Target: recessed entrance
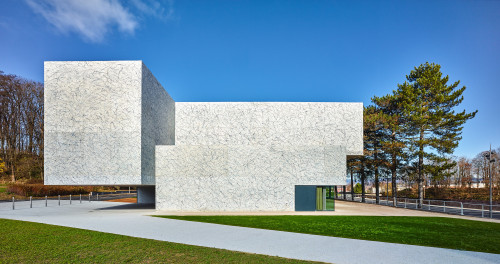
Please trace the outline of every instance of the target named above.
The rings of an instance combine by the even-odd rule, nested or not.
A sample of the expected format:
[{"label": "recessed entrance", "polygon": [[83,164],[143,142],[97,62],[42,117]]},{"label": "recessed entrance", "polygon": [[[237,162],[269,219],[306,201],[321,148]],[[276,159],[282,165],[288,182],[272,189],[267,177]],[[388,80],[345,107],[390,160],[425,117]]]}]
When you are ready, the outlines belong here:
[{"label": "recessed entrance", "polygon": [[300,185],[295,185],[295,211],[335,211],[335,192],[334,186],[322,186]]}]

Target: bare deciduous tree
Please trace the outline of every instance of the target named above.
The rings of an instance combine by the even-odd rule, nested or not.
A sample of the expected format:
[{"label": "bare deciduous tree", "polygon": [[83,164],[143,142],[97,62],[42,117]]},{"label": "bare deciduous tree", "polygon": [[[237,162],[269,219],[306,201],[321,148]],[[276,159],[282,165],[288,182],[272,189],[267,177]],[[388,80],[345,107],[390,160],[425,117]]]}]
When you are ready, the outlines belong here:
[{"label": "bare deciduous tree", "polygon": [[30,178],[34,177],[43,179],[43,84],[25,79],[12,74],[5,74],[0,71],[0,156],[5,162],[5,171],[13,182],[20,178]]}]

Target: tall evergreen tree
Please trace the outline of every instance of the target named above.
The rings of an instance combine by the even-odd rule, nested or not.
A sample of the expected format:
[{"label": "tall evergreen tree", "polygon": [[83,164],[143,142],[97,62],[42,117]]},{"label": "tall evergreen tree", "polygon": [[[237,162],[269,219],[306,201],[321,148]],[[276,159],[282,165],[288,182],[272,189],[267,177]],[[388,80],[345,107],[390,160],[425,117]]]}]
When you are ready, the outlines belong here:
[{"label": "tall evergreen tree", "polygon": [[374,106],[369,106],[364,108],[364,144],[367,167],[372,173],[374,178],[376,197],[376,203],[379,204],[380,184],[380,170],[387,166],[386,157],[382,147],[382,140],[385,129],[385,115],[379,109]]},{"label": "tall evergreen tree", "polygon": [[366,181],[373,176],[374,177],[376,192],[376,202],[379,203],[379,182],[380,168],[384,166],[383,153],[381,149],[380,137],[381,129],[383,129],[383,120],[380,118],[381,114],[374,106],[369,106],[364,108],[363,137],[363,155],[350,158],[347,163],[351,172],[355,172],[361,181],[362,193],[362,202],[366,201],[365,200],[366,188],[365,190]]},{"label": "tall evergreen tree", "polygon": [[347,160],[347,170],[350,176],[351,194],[351,200],[354,201],[354,179],[353,175],[355,170],[356,160],[352,158],[348,159]]},{"label": "tall evergreen tree", "polygon": [[[415,156],[419,158],[417,162],[419,206],[421,207],[423,200],[423,185],[424,173],[428,172],[439,173],[447,170],[449,165],[446,155],[451,154],[458,145],[465,122],[475,116],[478,110],[467,114],[465,110],[457,113],[455,109],[463,100],[463,93],[467,87],[457,88],[460,80],[448,85],[449,77],[442,74],[440,65],[428,62],[415,68],[406,77],[407,81],[402,84],[398,84],[398,88],[395,94],[399,95],[402,112],[402,116],[405,121],[405,131],[408,136],[409,143],[415,148]],[[424,158],[430,161],[428,165],[424,165]]]},{"label": "tall evergreen tree", "polygon": [[395,94],[389,94],[382,97],[373,96],[372,101],[380,113],[380,118],[385,126],[380,135],[380,140],[382,151],[385,155],[386,161],[386,165],[391,174],[392,193],[394,206],[397,198],[397,173],[401,169],[403,160],[406,156],[404,150],[405,149],[403,124],[401,104],[399,102],[399,97]]},{"label": "tall evergreen tree", "polygon": [[351,169],[356,172],[358,177],[361,182],[361,188],[362,198],[361,202],[365,202],[366,200],[366,182],[370,174],[368,156],[365,149],[365,154],[361,156],[357,156],[353,158],[350,159],[350,161]]}]

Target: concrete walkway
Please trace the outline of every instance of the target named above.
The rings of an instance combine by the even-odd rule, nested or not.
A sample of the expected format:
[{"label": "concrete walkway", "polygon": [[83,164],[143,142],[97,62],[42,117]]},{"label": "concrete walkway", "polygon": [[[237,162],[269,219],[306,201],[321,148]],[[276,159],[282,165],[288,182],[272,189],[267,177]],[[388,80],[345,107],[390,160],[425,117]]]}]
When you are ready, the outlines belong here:
[{"label": "concrete walkway", "polygon": [[157,212],[154,214],[173,215],[345,215],[380,216],[412,216],[435,217],[439,217],[456,218],[468,220],[491,222],[500,223],[500,219],[480,218],[481,217],[464,216],[426,211],[391,207],[382,205],[370,204],[355,202],[337,200],[335,206],[335,211],[300,212],[285,212],[281,211],[273,212],[168,212],[170,211]]},{"label": "concrete walkway", "polygon": [[152,209],[145,209],[134,204],[102,202],[86,202],[69,205],[67,201],[58,207],[55,201],[47,207],[42,201],[37,201],[31,209],[28,202],[16,202],[16,210],[12,210],[11,203],[0,203],[0,218],[29,221],[98,231],[137,237],[246,252],[298,259],[338,263],[446,263],[454,264],[465,263],[500,263],[500,255],[484,253],[427,247],[330,237],[239,227],[157,218],[147,215],[158,213]]}]

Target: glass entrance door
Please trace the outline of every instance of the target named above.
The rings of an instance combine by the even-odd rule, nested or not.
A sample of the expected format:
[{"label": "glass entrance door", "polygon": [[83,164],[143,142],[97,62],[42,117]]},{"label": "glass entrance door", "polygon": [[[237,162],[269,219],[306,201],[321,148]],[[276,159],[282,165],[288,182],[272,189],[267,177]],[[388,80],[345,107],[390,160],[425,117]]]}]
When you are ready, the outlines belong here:
[{"label": "glass entrance door", "polygon": [[316,189],[316,210],[319,211],[334,211],[335,209],[335,203],[334,196],[335,198],[334,188],[331,186],[317,186]]},{"label": "glass entrance door", "polygon": [[316,209],[317,211],[321,211],[326,210],[326,192],[324,192],[323,187],[316,187]]}]

